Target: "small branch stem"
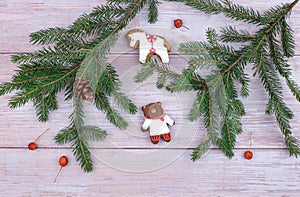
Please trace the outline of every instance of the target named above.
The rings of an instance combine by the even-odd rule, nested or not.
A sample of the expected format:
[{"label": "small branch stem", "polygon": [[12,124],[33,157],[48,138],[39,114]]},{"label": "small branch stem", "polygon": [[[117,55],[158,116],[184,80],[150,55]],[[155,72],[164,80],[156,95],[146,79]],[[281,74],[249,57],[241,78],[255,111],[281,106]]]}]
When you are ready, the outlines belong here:
[{"label": "small branch stem", "polygon": [[43,134],[45,134],[48,130],[49,132],[49,128],[47,129],[34,140],[34,142],[37,142]]},{"label": "small branch stem", "polygon": [[[299,1],[300,0],[295,0],[291,5],[287,7],[286,12],[273,23],[269,25],[271,26],[264,32],[264,34],[260,40],[259,43],[255,49],[251,54],[249,58],[251,58],[259,48],[263,42],[264,39],[266,38],[270,31],[272,31],[274,28],[289,12]],[[249,51],[248,49],[245,53],[244,53],[234,62],[222,73],[222,76],[226,74],[226,73],[231,71],[231,69],[241,61],[243,60],[243,59]]]},{"label": "small branch stem", "polygon": [[56,181],[58,177],[61,172],[63,167],[60,167],[60,168],[53,182],[54,183],[56,183]]}]

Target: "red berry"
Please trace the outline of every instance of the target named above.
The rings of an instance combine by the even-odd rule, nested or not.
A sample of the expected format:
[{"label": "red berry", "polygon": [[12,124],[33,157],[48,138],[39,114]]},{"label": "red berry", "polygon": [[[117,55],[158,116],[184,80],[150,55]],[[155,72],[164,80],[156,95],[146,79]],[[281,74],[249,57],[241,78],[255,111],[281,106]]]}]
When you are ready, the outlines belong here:
[{"label": "red berry", "polygon": [[253,155],[252,151],[247,150],[244,154],[244,158],[248,160],[251,160],[253,156]]},{"label": "red berry", "polygon": [[35,150],[37,148],[37,144],[34,142],[30,142],[28,145],[28,149],[31,150]]},{"label": "red berry", "polygon": [[65,167],[68,163],[68,160],[66,156],[61,156],[59,160],[59,164],[61,167]]},{"label": "red berry", "polygon": [[54,184],[55,183],[59,175],[62,170],[62,168],[66,166],[68,164],[68,160],[66,156],[61,156],[59,159],[59,165],[61,166],[58,173],[57,174],[54,180]]},{"label": "red berry", "polygon": [[176,19],[175,21],[174,19],[174,25],[177,29],[178,28],[182,27],[183,23],[184,22],[180,19]]}]

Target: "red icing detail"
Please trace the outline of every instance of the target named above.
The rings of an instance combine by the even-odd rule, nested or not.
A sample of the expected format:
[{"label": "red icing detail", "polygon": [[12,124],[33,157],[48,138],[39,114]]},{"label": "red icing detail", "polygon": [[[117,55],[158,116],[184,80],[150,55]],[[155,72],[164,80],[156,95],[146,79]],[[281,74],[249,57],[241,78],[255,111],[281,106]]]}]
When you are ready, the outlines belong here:
[{"label": "red icing detail", "polygon": [[148,34],[146,34],[146,36],[149,43],[150,41],[151,45],[151,49],[149,51],[153,53],[157,52],[155,51],[157,50],[153,47],[153,43],[157,40],[157,36],[152,35]]},{"label": "red icing detail", "polygon": [[167,142],[171,141],[171,134],[169,133],[165,133],[167,134],[163,134],[163,136],[162,136],[165,141]]},{"label": "red icing detail", "polygon": [[154,136],[150,136],[150,138],[153,144],[157,144],[158,143],[160,139],[160,135],[156,135]]},{"label": "red icing detail", "polygon": [[156,51],[153,47],[150,49],[150,53],[151,52],[155,53]]}]

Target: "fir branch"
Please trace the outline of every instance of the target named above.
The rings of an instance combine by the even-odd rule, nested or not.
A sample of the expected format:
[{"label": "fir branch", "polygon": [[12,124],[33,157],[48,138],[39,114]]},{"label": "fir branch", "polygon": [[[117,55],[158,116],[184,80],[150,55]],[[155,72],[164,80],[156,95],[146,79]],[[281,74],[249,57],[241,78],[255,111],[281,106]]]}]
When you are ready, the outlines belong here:
[{"label": "fir branch", "polygon": [[208,42],[212,48],[215,48],[218,43],[218,39],[219,39],[218,35],[214,29],[212,28],[208,28],[206,31],[206,37]]},{"label": "fir branch", "polygon": [[83,138],[81,136],[79,133],[79,131],[77,131],[77,135],[75,139],[72,141],[71,146],[73,150],[73,154],[78,162],[79,162],[82,169],[86,172],[91,172],[93,169],[93,165],[92,161],[91,154],[87,145],[87,141]]},{"label": "fir branch", "polygon": [[91,85],[92,85],[92,89],[95,93],[99,78],[103,72],[103,68],[107,63],[105,58],[110,49],[110,45],[111,46],[117,41],[118,35],[116,34],[112,34],[103,41],[101,42],[92,49],[86,56],[77,72],[77,74],[76,78],[79,79],[85,79],[89,80]]},{"label": "fir branch", "polygon": [[216,144],[220,150],[222,150],[225,155],[229,158],[232,158],[234,155],[234,153],[233,153],[231,145],[229,144],[224,140],[220,138],[218,138],[218,141],[217,139]]},{"label": "fir branch", "polygon": [[287,78],[286,81],[289,88],[297,100],[299,103],[300,101],[300,88],[298,84],[293,80],[289,78]]},{"label": "fir branch", "polygon": [[33,44],[52,44],[60,41],[66,39],[66,36],[68,32],[68,29],[59,27],[54,27],[56,28],[50,28],[41,30],[30,34],[30,42]]},{"label": "fir branch", "polygon": [[159,2],[156,0],[148,0],[149,7],[148,10],[148,21],[149,23],[153,23],[157,22],[158,18],[157,20],[158,16],[158,7],[160,3],[161,2]]},{"label": "fir branch", "polygon": [[5,83],[0,84],[0,96],[4,96],[3,95],[11,93],[12,91],[18,88],[18,86],[14,83],[9,82],[5,82]]},{"label": "fir branch", "polygon": [[91,140],[92,141],[97,141],[105,139],[107,135],[106,131],[99,128],[95,126],[84,126],[82,129],[82,134],[83,138],[87,140],[87,141]]},{"label": "fir branch", "polygon": [[181,75],[168,86],[168,89],[175,92],[187,91],[191,90],[190,82],[193,77],[194,77],[194,72],[195,74],[196,67],[192,65],[187,68],[183,70],[182,75]]},{"label": "fir branch", "polygon": [[228,57],[240,57],[240,54],[230,46],[218,44],[213,47],[210,45],[204,42],[200,42],[194,41],[192,42],[182,43],[180,44],[179,49],[180,53],[184,54],[185,55],[189,55],[199,57],[207,57],[207,59],[211,59],[211,57],[217,57],[220,59],[228,59]]},{"label": "fir branch", "polygon": [[208,139],[203,142],[196,148],[195,149],[191,155],[191,159],[194,161],[195,161],[201,158],[210,148],[212,144],[211,145],[211,141],[212,140]]},{"label": "fir branch", "polygon": [[297,159],[300,152],[299,144],[299,140],[294,137],[290,135],[286,135],[285,140],[285,144],[286,144],[290,154],[290,156],[295,156]]},{"label": "fir branch", "polygon": [[261,64],[259,71],[260,76],[266,89],[269,94],[269,100],[268,104],[266,108],[266,113],[271,114],[275,114],[276,119],[279,127],[282,132],[285,136],[285,141],[286,145],[290,152],[290,155],[294,155],[296,158],[300,154],[299,141],[290,135],[292,134],[291,127],[289,122],[293,117],[293,113],[286,105],[282,100],[282,88],[276,76],[274,69],[270,65],[268,61],[263,58],[267,56],[265,51],[263,49],[262,52],[264,54],[259,54],[259,60]]},{"label": "fir branch", "polygon": [[203,91],[197,93],[197,96],[192,106],[189,114],[189,118],[191,121],[195,121],[197,119],[201,116],[202,116],[204,112],[202,106],[203,106],[203,102],[204,102],[206,98],[205,98],[207,93],[206,92],[205,88]]},{"label": "fir branch", "polygon": [[175,1],[182,2],[189,6],[193,7],[196,9],[208,14],[208,13],[213,14],[219,14],[223,13],[226,16],[230,18],[234,19],[238,21],[242,21],[254,24],[258,24],[261,22],[262,18],[259,13],[251,8],[245,8],[242,6],[233,3],[229,1],[223,2],[223,4],[215,0],[185,0],[181,1],[177,0],[167,0],[170,1]]},{"label": "fir branch", "polygon": [[65,82],[67,81],[69,76],[73,74],[78,68],[78,66],[76,66],[70,69],[66,69],[66,71],[59,74],[52,78],[41,81],[41,83],[36,86],[30,86],[17,93],[11,98],[9,102],[9,106],[12,108],[16,108],[21,106],[33,99],[40,94],[44,92],[55,93],[56,93],[63,89],[64,87]]},{"label": "fir branch", "polygon": [[264,13],[262,17],[261,23],[264,24],[268,24],[273,23],[279,19],[286,14],[290,9],[292,5],[293,8],[293,4],[285,3],[287,4],[283,4],[280,6],[278,5],[272,8],[271,8],[265,12]]},{"label": "fir branch", "polygon": [[222,147],[221,145],[223,145],[218,137],[218,126],[219,107],[218,108],[219,103],[214,99],[214,96],[216,89],[212,88],[209,88],[209,86],[206,86],[206,89],[202,90],[201,95],[199,93],[201,92],[198,92],[197,97],[192,108],[190,112],[189,118],[192,120],[196,120],[196,118],[202,115],[204,120],[205,126],[207,129],[207,140],[206,140],[199,145],[194,151],[191,156],[192,156],[192,160],[195,161],[201,157],[213,144],[216,145],[223,150],[223,152],[227,153],[228,156],[229,154],[231,149],[227,150],[226,146]]},{"label": "fir branch", "polygon": [[276,41],[275,35],[270,35],[269,38],[269,42],[270,54],[274,64],[275,65],[277,70],[281,76],[285,78],[287,84],[293,94],[300,103],[300,90],[299,86],[295,83],[295,81],[290,78],[291,72],[290,67],[286,60],[283,57],[282,52],[279,45],[277,39]]},{"label": "fir branch", "polygon": [[62,145],[70,142],[75,138],[76,134],[76,131],[74,127],[66,127],[68,128],[61,129],[58,133],[54,138],[54,141],[57,143],[55,144]]},{"label": "fir branch", "polygon": [[167,75],[170,80],[172,80],[178,78],[180,75],[174,71],[172,70],[171,69],[169,65],[168,64],[164,64],[155,60],[149,60],[151,61],[147,63],[152,66],[159,74],[163,74]]},{"label": "fir branch", "polygon": [[95,126],[84,126],[84,115],[83,106],[82,102],[78,99],[74,98],[74,105],[73,103],[74,110],[70,117],[70,124],[68,128],[63,129],[56,135],[54,139],[57,144],[64,144],[70,142],[73,149],[73,153],[76,159],[80,164],[82,169],[86,172],[91,172],[93,168],[93,165],[90,152],[88,148],[88,140],[92,140],[96,141],[104,139],[107,135],[105,131]]},{"label": "fir branch", "polygon": [[128,124],[122,116],[114,109],[109,105],[109,101],[107,97],[102,93],[97,93],[95,99],[94,103],[97,109],[102,111],[105,113],[108,120],[117,127],[123,130],[127,128]]},{"label": "fir branch", "polygon": [[150,65],[146,63],[145,63],[140,71],[134,76],[134,80],[136,83],[140,83],[146,80],[153,74],[154,70],[154,68]]},{"label": "fir branch", "polygon": [[160,73],[162,74],[159,74],[156,84],[156,86],[158,89],[162,89],[165,85],[167,81],[167,75]]},{"label": "fir branch", "polygon": [[182,2],[186,4],[186,5],[202,11],[205,13],[219,14],[222,13],[223,9],[224,9],[222,5],[222,4],[217,1],[213,0],[183,0],[185,1],[179,0],[167,0],[169,1],[178,2]]},{"label": "fir branch", "polygon": [[283,51],[285,56],[289,58],[289,57],[293,57],[295,52],[295,43],[294,39],[293,32],[292,28],[287,24],[286,20],[282,20],[280,24],[281,26],[281,38]]},{"label": "fir branch", "polygon": [[115,100],[120,108],[127,112],[131,114],[135,114],[137,112],[137,108],[135,104],[129,99],[126,97],[124,93],[118,91],[114,91],[113,94],[113,95],[115,99]]},{"label": "fir branch", "polygon": [[[140,71],[138,71],[134,78],[133,78],[136,83],[139,83],[144,81],[154,74],[154,70],[155,71],[157,72],[159,76],[157,80],[156,86],[159,88],[162,88],[168,81],[172,81],[174,82],[179,79],[178,78],[180,75],[172,70],[171,69],[168,65],[151,59],[151,60],[145,63]],[[171,90],[173,88],[171,84],[169,84],[165,86],[167,86],[167,89]]]},{"label": "fir branch", "polygon": [[103,72],[99,79],[98,84],[98,90],[97,88],[96,92],[103,92],[108,95],[112,95],[110,94],[118,90],[121,85],[117,72],[113,66],[109,64],[107,64],[103,66]]},{"label": "fir branch", "polygon": [[[174,81],[168,86],[168,90],[184,91],[193,90],[197,91],[197,96],[192,107],[189,117],[191,120],[195,120],[202,115],[208,132],[208,139],[202,143],[197,147],[192,155],[193,160],[199,159],[202,154],[209,148],[211,144],[217,145],[229,158],[234,155],[232,150],[235,146],[236,136],[242,132],[241,116],[245,115],[245,110],[242,103],[238,98],[238,94],[235,87],[234,80],[239,81],[242,86],[240,92],[242,96],[249,96],[249,78],[245,71],[245,66],[249,63],[254,63],[254,75],[258,73],[266,90],[269,95],[269,101],[266,110],[266,114],[275,114],[277,122],[282,132],[285,136],[286,145],[289,150],[291,155],[299,156],[299,143],[297,139],[291,136],[291,127],[289,123],[293,116],[292,112],[283,101],[283,90],[277,72],[286,79],[287,84],[298,100],[300,87],[290,78],[291,73],[289,67],[283,56],[289,57],[293,55],[294,51],[294,42],[291,29],[287,24],[285,20],[286,16],[298,2],[297,0],[290,4],[274,7],[261,16],[258,12],[252,9],[233,4],[228,0],[223,1],[224,7],[220,2],[209,0],[198,0],[200,1],[186,0],[185,3],[198,9],[206,13],[211,13],[216,14],[223,13],[228,17],[254,24],[258,24],[262,28],[254,35],[250,35],[246,30],[237,30],[231,26],[222,29],[221,40],[229,43],[242,42],[249,42],[249,44],[237,50],[229,46],[218,43],[218,36],[212,28],[207,31],[207,37],[208,43],[202,42],[189,42],[180,45],[179,49],[182,54],[190,56],[189,65],[182,73],[176,76]],[[212,73],[205,77],[205,81],[195,72],[197,68],[201,68],[208,67]],[[281,50],[276,37],[279,33],[287,39],[281,42],[287,46],[282,46],[283,50]],[[219,115],[222,119],[221,128],[221,137],[218,136],[217,122],[214,121]],[[270,55],[275,66],[275,69],[271,64],[267,49],[270,49]],[[272,16],[272,20],[266,23],[266,18]],[[219,87],[222,82],[225,86],[225,90]]]},{"label": "fir branch", "polygon": [[40,94],[42,95],[36,96],[34,100],[34,104],[36,109],[36,113],[39,121],[44,122],[45,122],[48,120],[50,111],[53,111],[58,109],[57,103],[56,96],[52,94],[48,95]]},{"label": "fir branch", "polygon": [[221,33],[222,33],[221,37],[221,41],[225,42],[226,43],[232,42],[232,43],[236,42],[237,43],[241,43],[248,42],[254,39],[256,37],[251,35],[250,34],[247,30],[239,30],[241,31],[236,30],[236,28],[231,26],[227,26],[229,27],[221,28]]},{"label": "fir branch", "polygon": [[59,63],[62,65],[66,63],[77,63],[82,61],[83,57],[81,53],[73,53],[72,51],[68,51],[60,49],[56,47],[52,48],[48,47],[50,48],[43,48],[43,49],[33,53],[24,53],[12,56],[12,62],[22,64],[44,61],[45,60],[54,62]]},{"label": "fir branch", "polygon": [[[108,34],[98,40],[101,42],[95,46],[86,56],[86,57],[82,63],[80,68],[77,73],[77,78],[90,80],[94,94],[96,91],[96,87],[98,83],[98,79],[102,72],[102,67],[107,64],[106,59],[105,60],[106,55],[109,51],[111,46],[115,43],[118,37],[120,30],[124,28],[127,24],[144,5],[146,1],[144,0],[138,0],[135,2],[129,3],[128,7],[124,11],[125,15],[121,17],[119,22],[117,26],[110,30]],[[106,13],[99,12],[105,15]]]},{"label": "fir branch", "polygon": [[[99,35],[103,34],[105,32],[111,32],[115,30],[113,29],[118,29],[122,22],[122,13],[126,13],[127,11],[125,7],[125,9],[121,6],[117,4],[113,3],[109,4],[108,4],[95,7],[91,13],[82,15],[81,17],[76,20],[70,28],[69,31],[79,37],[85,35],[83,36]],[[115,31],[113,34],[116,33]]]}]

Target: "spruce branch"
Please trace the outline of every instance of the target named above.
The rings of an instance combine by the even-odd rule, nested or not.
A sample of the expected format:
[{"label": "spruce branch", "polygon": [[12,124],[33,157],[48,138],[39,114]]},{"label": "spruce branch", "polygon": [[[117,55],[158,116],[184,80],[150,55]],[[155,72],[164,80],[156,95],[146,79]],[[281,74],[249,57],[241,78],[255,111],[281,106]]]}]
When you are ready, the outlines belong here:
[{"label": "spruce branch", "polygon": [[195,149],[191,155],[192,162],[193,161],[195,161],[199,159],[210,149],[212,144],[211,145],[211,141],[212,140],[208,139],[203,142],[196,148]]},{"label": "spruce branch", "polygon": [[161,2],[159,2],[156,0],[148,0],[149,7],[148,10],[148,21],[149,23],[153,23],[157,22],[158,18],[157,20],[158,16],[158,7],[160,3]]},{"label": "spruce branch", "polygon": [[[254,75],[258,72],[260,72],[260,77],[270,97],[270,100],[265,111],[269,114],[275,113],[277,122],[286,139],[292,139],[291,141],[286,140],[286,145],[290,151],[290,155],[299,156],[299,142],[291,136],[289,121],[293,116],[291,111],[282,100],[283,98],[282,91],[282,87],[277,76],[276,72],[270,64],[269,60],[267,59],[268,55],[266,51],[267,40],[269,37],[269,47],[271,56],[278,72],[285,78],[289,85],[290,73],[289,67],[281,52],[278,42],[275,37],[281,24],[285,17],[291,9],[298,1],[296,1],[288,6],[284,5],[282,8],[277,7],[277,9],[281,9],[281,15],[277,17],[275,21],[263,28],[254,36],[249,37],[250,44],[248,47],[244,47],[241,51],[243,52],[239,58],[235,61],[224,71],[222,71],[222,75],[224,75],[228,72],[233,73],[238,67],[239,61],[247,61],[255,64],[256,71],[255,69]],[[291,88],[294,95],[298,95],[297,91],[298,89],[294,82],[290,83],[296,86]],[[229,28],[222,33],[228,34],[228,32],[238,35],[238,32],[233,32],[233,28]],[[232,42],[236,41],[235,38],[230,40]],[[222,38],[228,38],[227,35]],[[226,132],[222,132],[222,134],[226,134]],[[225,135],[226,139],[229,135]],[[291,41],[292,45],[295,42]],[[235,129],[231,131],[237,131]]]},{"label": "spruce branch", "polygon": [[[125,94],[120,91],[121,84],[118,76],[114,68],[107,61],[106,56],[109,52],[111,47],[115,44],[121,31],[136,15],[147,3],[151,4],[149,7],[149,20],[155,21],[157,18],[157,7],[159,3],[156,1],[138,0],[132,1],[120,1],[115,0],[106,2],[106,4],[95,7],[91,13],[82,15],[73,23],[65,28],[55,27],[41,30],[30,34],[30,43],[38,45],[44,45],[43,48],[32,53],[25,53],[17,54],[12,56],[12,61],[20,65],[11,82],[6,82],[0,85],[0,95],[8,94],[17,89],[17,92],[10,98],[9,105],[13,109],[21,106],[30,101],[33,101],[36,111],[37,116],[40,121],[47,121],[49,117],[50,112],[57,109],[58,105],[56,99],[56,95],[60,92],[65,92],[65,100],[73,100],[74,104],[74,111],[70,118],[70,126],[60,131],[54,140],[59,144],[70,142],[73,149],[74,155],[79,162],[84,171],[88,172],[92,170],[92,162],[88,146],[88,141],[103,139],[107,133],[98,127],[92,126],[85,126],[83,117],[82,104],[78,96],[85,92],[74,92],[81,90],[73,84],[79,84],[80,81],[88,84],[88,86],[80,86],[92,89],[96,108],[102,111],[106,114],[108,120],[121,129],[125,129],[128,123],[126,121],[117,110],[111,107],[111,101],[116,102],[119,107],[125,111],[133,114],[138,110],[133,103]],[[83,96],[82,98],[92,98]]]},{"label": "spruce branch", "polygon": [[71,122],[68,128],[63,129],[56,135],[54,139],[56,143],[60,144],[64,144],[70,142],[73,149],[73,153],[76,159],[80,164],[82,169],[86,172],[91,172],[93,168],[93,165],[90,151],[88,147],[88,140],[93,140],[95,141],[104,139],[107,135],[105,131],[95,126],[84,126],[84,115],[83,106],[82,102],[78,99],[74,98],[74,110],[70,118]]},{"label": "spruce branch", "polygon": [[238,21],[242,21],[254,24],[258,24],[261,22],[262,18],[259,12],[254,10],[251,8],[246,8],[240,5],[234,4],[230,1],[224,1],[220,2],[216,0],[185,0],[181,1],[177,0],[167,0],[169,1],[173,1],[182,2],[189,6],[208,14],[223,14],[229,18],[231,18]]},{"label": "spruce branch", "polygon": [[152,75],[153,75],[155,71],[160,75],[159,79],[157,82],[157,84],[162,84],[161,81],[162,80],[161,78],[167,77],[168,80],[164,80],[163,78],[163,84],[165,84],[168,82],[166,81],[171,81],[177,79],[180,75],[171,69],[169,65],[168,64],[164,64],[156,60],[150,59],[151,60],[142,65],[144,66],[137,72],[137,73],[133,78],[136,83],[140,83],[146,80]]},{"label": "spruce branch", "polygon": [[221,41],[222,41],[226,43],[230,43],[230,42],[234,43],[235,42],[239,43],[248,42],[255,38],[255,36],[250,35],[250,33],[246,30],[241,30],[239,31],[235,29],[237,28],[230,26],[222,28],[221,29],[221,34],[222,32]]},{"label": "spruce branch", "polygon": [[125,119],[121,116],[119,112],[111,107],[109,103],[109,100],[105,94],[101,93],[97,93],[95,97],[94,103],[97,109],[102,111],[105,113],[108,120],[117,127],[123,130],[127,128],[128,124]]},{"label": "spruce branch", "polygon": [[[252,35],[245,30],[238,30],[232,26],[229,26],[221,29],[221,36],[217,35],[215,30],[209,28],[206,33],[207,42],[189,42],[180,44],[179,49],[181,54],[190,56],[187,67],[180,73],[176,73],[175,77],[166,85],[167,90],[180,92],[185,91],[196,91],[197,93],[194,103],[191,108],[189,118],[193,121],[197,120],[199,117],[203,117],[205,125],[207,129],[207,139],[196,148],[192,155],[192,160],[197,160],[208,150],[211,145],[215,145],[221,149],[228,157],[232,158],[237,135],[242,133],[242,126],[241,119],[245,114],[245,109],[243,103],[239,100],[236,81],[241,84],[240,95],[246,98],[249,94],[249,85],[250,79],[245,70],[246,65],[254,65],[253,70],[253,75],[259,74],[262,83],[269,96],[269,100],[266,106],[266,114],[275,115],[279,127],[285,137],[286,146],[289,150],[290,154],[296,157],[300,154],[299,150],[299,141],[293,136],[290,121],[293,117],[293,113],[287,106],[283,100],[283,90],[279,75],[283,77],[294,96],[299,100],[300,96],[299,87],[291,77],[291,69],[286,59],[294,54],[294,48],[293,31],[286,22],[286,18],[292,9],[298,2],[297,0],[290,4],[284,4],[270,9],[262,14],[252,9],[233,4],[228,0],[220,2],[212,0],[185,0],[184,3],[206,13],[218,14],[223,13],[228,17],[239,21],[243,21],[257,25],[260,29],[256,33]],[[144,76],[148,77],[159,70],[163,73],[168,76],[168,72],[163,70],[158,63],[152,63],[140,71],[137,76]],[[208,76],[200,76],[197,70],[202,68],[212,71]],[[241,47],[236,49],[231,46],[230,43],[244,43]],[[281,46],[278,38],[280,34],[281,42]],[[220,126],[216,120],[221,120]],[[221,41],[227,43],[226,45],[219,42]]]},{"label": "spruce branch", "polygon": [[39,121],[44,122],[45,122],[48,120],[50,111],[53,111],[58,109],[58,103],[57,105],[56,95],[46,95],[42,94],[36,97],[35,96],[34,102],[33,100],[36,109],[36,113]]},{"label": "spruce branch", "polygon": [[281,37],[282,45],[284,53],[284,56],[288,58],[294,56],[295,43],[293,34],[293,30],[291,28],[287,23],[286,20],[282,20],[280,24],[281,26]]}]

